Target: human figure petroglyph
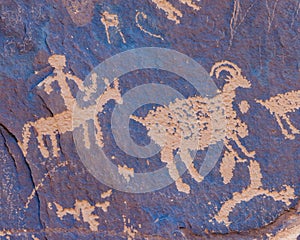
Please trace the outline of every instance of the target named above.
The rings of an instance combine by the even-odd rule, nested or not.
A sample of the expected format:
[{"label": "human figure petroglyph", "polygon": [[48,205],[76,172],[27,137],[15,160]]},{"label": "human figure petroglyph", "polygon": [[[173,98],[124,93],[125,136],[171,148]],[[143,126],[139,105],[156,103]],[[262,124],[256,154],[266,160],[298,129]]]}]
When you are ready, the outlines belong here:
[{"label": "human figure petroglyph", "polygon": [[[37,86],[42,87],[47,94],[49,94],[53,91],[52,84],[55,80],[59,84],[62,99],[63,99],[66,110],[49,117],[37,119],[36,121],[28,122],[23,126],[22,139],[19,143],[24,155],[27,155],[28,148],[31,135],[32,126],[36,131],[37,135],[38,147],[43,157],[48,158],[49,156],[49,151],[44,142],[43,138],[47,136],[50,137],[54,157],[58,157],[60,149],[57,139],[58,135],[68,132],[72,132],[74,128],[81,127],[83,128],[85,146],[89,148],[90,144],[88,132],[88,123],[86,122],[83,124],[78,121],[72,121],[73,111],[73,107],[76,106],[76,98],[73,96],[66,79],[73,79],[82,92],[84,88],[82,80],[64,71],[66,64],[65,56],[61,55],[54,55],[49,58],[50,65],[54,68],[53,75],[48,77]],[[104,79],[104,83],[106,84],[106,88],[102,95],[96,100],[96,112],[100,112],[103,110],[103,106],[110,100],[114,100],[118,103],[122,104],[122,99],[119,87],[118,79],[114,79],[112,87],[109,83],[108,79]],[[89,97],[92,93],[97,91],[96,86],[97,77],[93,73],[91,77],[92,85],[87,87],[85,98]],[[103,146],[103,136],[101,126],[96,121],[95,125],[97,143],[99,146]],[[94,106],[90,106],[84,109],[78,108],[75,109],[82,111],[85,116],[90,116],[89,119],[94,120]]]},{"label": "human figure petroglyph", "polygon": [[[255,101],[259,103],[268,109],[270,113],[274,116],[278,124],[279,125],[283,135],[288,139],[294,139],[296,134],[300,134],[300,130],[295,127],[291,122],[288,115],[286,114],[294,112],[300,109],[300,90],[296,90],[298,91],[291,91],[283,94],[279,94],[270,98],[269,100],[257,100]],[[286,123],[289,128],[290,129],[286,129],[283,124],[284,119]],[[292,131],[291,132],[290,134],[288,130]]]},{"label": "human figure petroglyph", "polygon": [[127,43],[126,42],[125,38],[121,30],[120,25],[119,19],[117,14],[112,14],[106,11],[102,13],[101,21],[105,27],[106,34],[108,43],[111,44],[110,34],[109,32],[110,28],[116,29],[114,30],[121,36],[123,43]]},{"label": "human figure petroglyph", "polygon": [[[76,200],[73,208],[64,208],[59,204],[55,202],[54,203],[55,206],[57,210],[56,213],[58,217],[62,220],[66,215],[72,215],[76,221],[82,221],[89,224],[89,227],[91,231],[96,231],[98,230],[99,222],[98,223],[99,216],[94,213],[96,209],[97,208],[101,208],[103,212],[107,212],[110,205],[110,202],[107,200],[103,202],[96,203],[94,206],[90,204],[90,202],[86,200]],[[108,190],[110,191],[101,194],[101,198],[105,199],[110,197],[111,195],[111,190]]]},{"label": "human figure petroglyph", "polygon": [[[179,149],[178,153],[181,159],[186,165],[191,175],[197,182],[201,182],[204,178],[197,171],[192,163],[193,160],[189,151],[198,150],[204,150],[210,145],[218,142],[223,141],[227,151],[234,151],[230,145],[234,142],[246,157],[254,157],[255,152],[249,152],[240,141],[240,138],[245,138],[248,134],[247,125],[238,118],[237,114],[233,108],[233,104],[236,94],[235,90],[239,87],[246,88],[251,88],[251,83],[242,75],[241,70],[238,66],[228,61],[222,61],[215,64],[212,68],[210,75],[219,78],[220,73],[224,71],[228,73],[225,84],[221,93],[212,98],[201,97],[201,96],[190,97],[186,99],[178,99],[166,106],[161,106],[149,112],[146,117],[131,116],[132,119],[139,122],[147,128],[149,137],[162,147],[161,154],[161,161],[166,163],[169,170],[169,174],[175,181],[177,189],[182,192],[189,193],[190,189],[189,185],[182,182],[174,161],[173,152]],[[226,120],[227,125],[223,126]]]}]

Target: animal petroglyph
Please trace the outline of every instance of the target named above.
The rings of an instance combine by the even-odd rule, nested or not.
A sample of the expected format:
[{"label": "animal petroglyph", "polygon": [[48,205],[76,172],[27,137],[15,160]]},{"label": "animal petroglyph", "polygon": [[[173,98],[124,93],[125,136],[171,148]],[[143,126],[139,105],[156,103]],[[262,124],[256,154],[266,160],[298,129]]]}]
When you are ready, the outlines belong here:
[{"label": "animal petroglyph", "polygon": [[[81,111],[84,116],[90,116],[89,119],[94,120],[95,117],[94,106],[91,106],[84,109],[76,108],[76,98],[74,98],[66,79],[74,80],[78,87],[82,92],[84,88],[82,80],[70,74],[64,72],[66,57],[62,55],[54,55],[49,58],[49,63],[54,69],[53,76],[48,77],[37,86],[43,87],[43,88],[48,95],[53,91],[52,84],[56,80],[60,88],[60,91],[66,110],[62,112],[54,114],[53,116],[38,119],[38,120],[26,123],[23,128],[22,141],[18,142],[23,152],[24,156],[27,156],[28,147],[31,135],[31,128],[35,128],[37,135],[38,147],[43,157],[48,158],[49,156],[49,151],[44,142],[44,137],[49,136],[50,138],[54,157],[58,157],[60,148],[59,148],[57,139],[58,133],[62,134],[67,132],[71,132],[78,127],[82,127],[84,132],[84,139],[85,145],[88,149],[90,145],[88,130],[88,124],[86,121],[83,125],[80,121],[72,121],[73,109],[75,105],[75,110]],[[120,93],[118,79],[114,80],[113,86],[110,86],[108,80],[104,78],[104,83],[106,84],[106,88],[102,95],[96,100],[97,105],[96,108],[97,112],[101,112],[105,104],[112,99],[119,103],[122,103],[122,98]],[[99,146],[103,146],[103,136],[100,124],[95,124],[97,143]],[[96,91],[95,87],[96,85],[95,81],[97,80],[96,76],[92,74],[91,78],[92,80],[92,85],[88,86],[85,98],[89,96],[94,91]]]},{"label": "animal petroglyph", "polygon": [[223,204],[219,211],[215,216],[216,221],[220,223],[224,223],[228,227],[231,223],[229,216],[235,207],[237,205],[242,202],[247,202],[254,198],[258,196],[267,196],[272,198],[276,201],[281,201],[288,206],[291,202],[291,200],[295,199],[294,190],[291,186],[284,186],[286,189],[279,192],[277,191],[270,191],[266,189],[263,189],[261,180],[263,176],[262,175],[260,166],[257,161],[251,160],[249,165],[250,181],[250,185],[241,192],[234,192],[232,198],[223,203]]},{"label": "animal petroglyph", "polygon": [[[247,125],[238,118],[233,106],[236,94],[235,92],[238,87],[251,88],[250,82],[242,75],[241,70],[238,66],[228,61],[222,61],[217,63],[212,67],[211,76],[215,75],[217,79],[223,71],[229,73],[226,79],[226,83],[223,88],[221,93],[212,98],[201,97],[201,96],[190,97],[186,99],[178,99],[166,106],[162,106],[158,107],[154,110],[149,111],[146,117],[131,116],[131,118],[145,126],[148,131],[148,136],[162,147],[161,154],[161,161],[167,164],[170,176],[174,179],[177,189],[182,192],[189,193],[190,189],[189,185],[182,182],[174,161],[173,152],[179,149],[178,153],[181,159],[185,164],[191,175],[197,182],[201,182],[203,178],[194,167],[190,151],[196,150],[204,150],[210,145],[218,142],[223,141],[227,150],[233,152],[238,157],[234,150],[230,146],[232,141],[236,144],[243,154],[248,157],[253,157],[256,152],[248,152],[246,148],[241,144],[239,138],[245,138],[248,134]],[[226,121],[227,126],[223,125]]]},{"label": "animal petroglyph", "polygon": [[[168,19],[173,21],[177,24],[181,23],[180,22],[180,18],[184,17],[183,16],[182,12],[174,7],[171,3],[166,0],[150,0],[154,3],[155,3],[158,8],[162,10],[166,13]],[[197,5],[191,0],[179,0],[180,3],[185,4],[190,7],[194,9],[192,10],[200,10],[201,7]]]},{"label": "animal petroglyph", "polygon": [[127,43],[126,42],[125,38],[121,30],[118,15],[109,13],[109,12],[106,11],[102,13],[101,21],[105,27],[106,34],[108,43],[111,44],[110,34],[109,32],[110,28],[112,28],[121,36],[123,43]]},{"label": "animal petroglyph", "polygon": [[[84,200],[76,200],[74,206],[74,208],[64,208],[59,204],[54,202],[54,206],[55,205],[57,210],[56,213],[58,217],[62,220],[64,216],[68,214],[73,216],[75,220],[80,221],[82,217],[82,221],[88,223],[91,231],[96,231],[98,230],[99,222],[98,223],[99,216],[95,214],[93,214],[96,208],[100,208],[105,212],[107,212],[109,205],[110,207],[110,202],[106,201],[102,203],[96,203],[93,207],[88,201]],[[109,197],[110,195],[106,196]]]},{"label": "animal petroglyph", "polygon": [[[300,134],[300,130],[295,127],[291,122],[288,115],[286,114],[294,112],[300,109],[300,90],[296,90],[298,91],[293,91],[282,94],[279,94],[273,97],[272,97],[268,100],[262,101],[264,100],[257,100],[255,101],[259,103],[265,107],[270,111],[270,113],[274,115],[277,122],[281,129],[283,135],[288,139],[293,139],[295,138],[295,134]],[[285,121],[291,132],[291,134],[284,126],[282,120],[286,120]]]},{"label": "animal petroglyph", "polygon": [[158,38],[162,40],[164,40],[162,36],[157,34],[152,33],[144,28],[141,24],[140,22],[140,18],[145,19],[147,19],[148,18],[146,14],[142,12],[137,12],[135,19],[137,25],[140,30],[149,35],[153,37]]}]

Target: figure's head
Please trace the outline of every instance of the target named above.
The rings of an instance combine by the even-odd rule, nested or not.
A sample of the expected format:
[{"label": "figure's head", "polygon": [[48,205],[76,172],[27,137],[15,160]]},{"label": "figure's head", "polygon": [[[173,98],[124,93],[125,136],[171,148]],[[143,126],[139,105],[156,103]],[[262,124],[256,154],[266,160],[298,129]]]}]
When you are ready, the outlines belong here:
[{"label": "figure's head", "polygon": [[57,54],[50,56],[48,59],[49,64],[54,68],[56,69],[54,70],[63,70],[65,68],[66,64],[66,57],[63,55],[55,55]]},{"label": "figure's head", "polygon": [[230,84],[235,88],[240,87],[245,88],[249,88],[251,87],[251,83],[242,75],[241,70],[237,65],[228,61],[220,61],[222,62],[218,62],[212,67],[210,75],[212,76],[215,75],[217,79],[218,78],[219,78],[221,72],[224,71],[229,73],[229,76],[224,80],[229,84]]}]

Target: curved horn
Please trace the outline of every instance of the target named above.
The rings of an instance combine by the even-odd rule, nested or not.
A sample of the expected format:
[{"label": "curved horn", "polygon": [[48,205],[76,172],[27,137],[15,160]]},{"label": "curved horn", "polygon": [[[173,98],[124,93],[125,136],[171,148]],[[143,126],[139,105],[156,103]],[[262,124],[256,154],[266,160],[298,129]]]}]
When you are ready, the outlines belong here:
[{"label": "curved horn", "polygon": [[211,70],[210,75],[211,76],[216,75],[216,78],[219,78],[219,76],[222,71],[226,71],[229,72],[232,77],[236,76],[241,75],[241,69],[235,64],[229,61],[225,60],[223,61],[221,61],[214,64]]}]

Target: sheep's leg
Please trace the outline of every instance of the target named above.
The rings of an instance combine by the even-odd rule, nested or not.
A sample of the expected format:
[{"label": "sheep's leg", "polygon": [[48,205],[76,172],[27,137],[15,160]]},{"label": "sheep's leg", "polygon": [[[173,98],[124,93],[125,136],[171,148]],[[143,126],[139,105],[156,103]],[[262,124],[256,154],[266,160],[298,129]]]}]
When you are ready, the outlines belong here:
[{"label": "sheep's leg", "polygon": [[188,149],[180,149],[179,154],[181,159],[185,164],[189,172],[193,179],[197,181],[198,182],[202,182],[204,178],[205,177],[201,176],[195,167],[193,163],[193,159]]},{"label": "sheep's leg", "polygon": [[242,144],[239,139],[237,135],[233,134],[232,137],[232,138],[235,142],[237,145],[246,156],[252,158],[255,156],[255,151],[249,152]]},{"label": "sheep's leg", "polygon": [[38,131],[37,134],[38,147],[41,153],[44,158],[48,158],[49,157],[49,153],[47,147],[46,147],[44,142],[43,139],[43,134],[40,134]]},{"label": "sheep's leg", "polygon": [[229,143],[229,142],[227,139],[224,144],[226,149],[222,158],[220,166],[220,173],[223,179],[223,182],[226,184],[230,183],[232,178],[233,178],[233,173],[237,163],[240,163],[248,161],[246,160],[241,158],[238,154]]},{"label": "sheep's leg", "polygon": [[178,190],[178,191],[183,192],[188,194],[190,192],[190,188],[188,184],[183,183],[183,182],[179,174],[174,161],[173,153],[173,149],[167,146],[165,146],[161,151],[161,161],[166,163],[168,168],[170,177],[175,181],[175,184]]},{"label": "sheep's leg", "polygon": [[54,132],[50,134],[50,138],[52,145],[53,151],[53,155],[54,157],[58,157],[59,148],[57,139],[56,138],[56,133]]},{"label": "sheep's leg", "polygon": [[281,129],[283,135],[288,139],[293,139],[296,137],[293,135],[288,133],[288,132],[284,127],[280,118],[277,114],[274,114],[277,122]]},{"label": "sheep's leg", "polygon": [[235,158],[238,163],[242,163],[247,161],[247,160],[240,157],[238,153],[234,150],[228,139],[224,139],[223,142],[224,140],[224,144],[226,151],[225,149],[225,153],[228,152],[226,153],[231,153],[231,155]]},{"label": "sheep's leg", "polygon": [[284,115],[282,115],[282,117],[287,123],[290,128],[292,133],[295,134],[299,134],[300,132],[291,122],[288,116]]}]

